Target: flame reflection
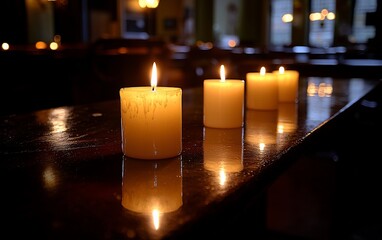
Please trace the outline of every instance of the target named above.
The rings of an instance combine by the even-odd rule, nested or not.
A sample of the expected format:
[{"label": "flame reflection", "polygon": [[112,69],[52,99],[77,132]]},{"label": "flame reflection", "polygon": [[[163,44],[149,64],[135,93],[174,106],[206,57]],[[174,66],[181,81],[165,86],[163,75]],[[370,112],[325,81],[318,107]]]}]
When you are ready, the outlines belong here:
[{"label": "flame reflection", "polygon": [[276,144],[277,140],[277,132],[278,114],[278,110],[258,110],[246,109],[246,120],[245,122],[246,126],[245,141],[251,144],[258,146],[261,151],[263,151],[267,145],[272,144]]},{"label": "flame reflection", "polygon": [[152,217],[152,220],[154,229],[159,229],[160,225],[160,218],[162,214],[175,211],[182,206],[182,176],[181,157],[157,160],[148,160],[134,159],[123,156],[122,194],[122,206],[131,211],[145,214]]}]

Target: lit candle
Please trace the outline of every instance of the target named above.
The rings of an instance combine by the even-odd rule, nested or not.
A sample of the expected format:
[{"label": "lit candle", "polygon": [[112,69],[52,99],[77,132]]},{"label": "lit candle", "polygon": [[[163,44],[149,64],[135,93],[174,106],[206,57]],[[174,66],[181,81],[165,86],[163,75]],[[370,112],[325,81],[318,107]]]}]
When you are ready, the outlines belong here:
[{"label": "lit candle", "polygon": [[277,76],[278,81],[279,93],[279,101],[282,102],[296,102],[298,98],[298,88],[299,76],[299,72],[294,70],[285,70],[285,68],[281,66],[278,71],[273,71]]},{"label": "lit candle", "polygon": [[158,161],[143,161],[136,159],[125,157],[123,159],[122,194],[122,199],[121,203],[124,208],[134,212],[144,213],[149,215],[155,212],[161,213],[174,212],[182,206],[182,180],[181,161],[180,156],[175,158],[165,159]]},{"label": "lit candle", "polygon": [[250,109],[265,110],[273,110],[278,108],[278,84],[276,75],[273,73],[266,73],[265,67],[262,67],[260,72],[250,72],[246,74],[246,107]]},{"label": "lit candle", "polygon": [[147,159],[160,159],[178,156],[182,150],[182,92],[181,88],[171,87],[157,87],[157,74],[156,65],[154,62],[152,72],[151,87],[129,87],[120,89],[121,118],[122,138],[122,148],[124,155],[134,158]]},{"label": "lit candle", "polygon": [[225,70],[222,64],[220,70],[221,79],[208,79],[204,80],[204,110],[203,108],[204,116],[204,126],[216,128],[235,128],[242,127],[244,123],[244,94],[245,86],[243,80],[233,79],[225,79]]}]

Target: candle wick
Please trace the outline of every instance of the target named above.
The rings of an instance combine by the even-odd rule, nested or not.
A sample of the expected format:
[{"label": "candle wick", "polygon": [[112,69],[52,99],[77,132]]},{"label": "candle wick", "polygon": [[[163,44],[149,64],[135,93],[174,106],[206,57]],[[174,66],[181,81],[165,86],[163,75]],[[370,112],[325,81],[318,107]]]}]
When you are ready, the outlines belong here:
[{"label": "candle wick", "polygon": [[152,86],[152,92],[155,92],[156,88],[155,86]]}]

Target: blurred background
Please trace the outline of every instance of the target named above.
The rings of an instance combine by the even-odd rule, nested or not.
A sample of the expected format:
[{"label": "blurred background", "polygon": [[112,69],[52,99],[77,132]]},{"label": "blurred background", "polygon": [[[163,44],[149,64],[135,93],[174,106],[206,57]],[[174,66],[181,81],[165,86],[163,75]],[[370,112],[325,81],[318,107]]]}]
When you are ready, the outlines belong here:
[{"label": "blurred background", "polygon": [[381,21],[381,0],[217,0],[29,0],[5,0],[0,5],[0,24],[1,114],[11,114],[58,106],[88,103],[119,98],[119,89],[126,86],[149,85],[152,61],[157,61],[159,75],[158,85],[186,87],[200,86],[205,78],[219,78],[218,65],[225,64],[228,78],[244,78],[247,71],[257,71],[264,65],[270,72],[283,64],[286,68],[299,70],[302,76],[358,77],[367,78],[378,78],[382,77]]}]

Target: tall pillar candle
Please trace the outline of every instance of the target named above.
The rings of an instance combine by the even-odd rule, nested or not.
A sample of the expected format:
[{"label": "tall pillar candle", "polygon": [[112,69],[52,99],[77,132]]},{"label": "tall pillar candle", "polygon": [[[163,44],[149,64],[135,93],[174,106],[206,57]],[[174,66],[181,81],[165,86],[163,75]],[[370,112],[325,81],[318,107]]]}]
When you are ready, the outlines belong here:
[{"label": "tall pillar candle", "polygon": [[276,75],[273,73],[266,73],[265,68],[266,67],[262,67],[260,72],[250,72],[246,74],[246,107],[250,109],[263,110],[274,110],[278,108],[278,84]]},{"label": "tall pillar candle", "polygon": [[152,72],[151,87],[129,87],[120,89],[121,118],[122,148],[123,154],[129,157],[143,159],[161,159],[174,157],[180,155],[182,148],[182,92],[181,88],[171,87],[156,87],[157,77],[156,66],[154,62]]},{"label": "tall pillar candle", "polygon": [[299,76],[299,72],[294,70],[285,70],[285,68],[284,67],[280,67],[278,71],[273,71],[277,76],[278,81],[279,95],[279,102],[296,102],[298,98],[298,88]]},{"label": "tall pillar candle", "polygon": [[208,79],[204,80],[204,87],[203,91],[204,97],[203,101],[204,126],[215,128],[236,128],[244,126],[244,97],[245,83],[243,80],[235,79],[225,79],[224,65],[222,65],[220,69],[221,79]]}]

